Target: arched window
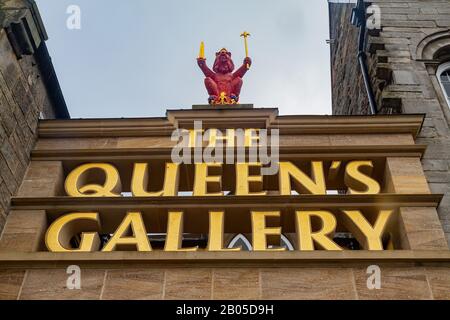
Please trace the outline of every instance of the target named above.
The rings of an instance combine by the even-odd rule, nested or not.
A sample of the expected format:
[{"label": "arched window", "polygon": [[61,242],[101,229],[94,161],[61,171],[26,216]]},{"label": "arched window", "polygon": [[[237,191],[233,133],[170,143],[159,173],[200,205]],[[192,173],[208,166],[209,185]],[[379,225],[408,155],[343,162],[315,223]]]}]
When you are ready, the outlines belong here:
[{"label": "arched window", "polygon": [[445,97],[446,97],[449,108],[450,106],[450,61],[439,66],[438,70],[436,75],[440,83]]},{"label": "arched window", "polygon": [[[249,240],[242,234],[238,234],[231,240],[228,246],[228,248],[236,248],[241,247],[243,251],[252,251],[253,249],[251,244]],[[282,234],[281,237],[281,247],[285,248],[289,251],[293,251],[294,247],[286,236]]]},{"label": "arched window", "polygon": [[242,248],[243,251],[252,251],[252,246],[251,244],[246,237],[242,234],[238,234],[231,240],[228,246],[228,248]]}]

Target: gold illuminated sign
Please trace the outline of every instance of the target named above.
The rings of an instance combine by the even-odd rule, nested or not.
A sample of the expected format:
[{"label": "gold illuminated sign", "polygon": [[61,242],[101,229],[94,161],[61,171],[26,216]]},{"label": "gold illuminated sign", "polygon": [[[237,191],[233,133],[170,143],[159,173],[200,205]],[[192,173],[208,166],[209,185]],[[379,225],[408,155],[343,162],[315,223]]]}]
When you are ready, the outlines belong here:
[{"label": "gold illuminated sign", "polygon": [[[124,163],[89,163],[79,164],[69,169],[64,185],[67,196],[75,198],[105,198],[112,203],[111,207],[97,212],[82,212],[60,213],[52,219],[45,238],[47,249],[52,252],[105,252],[129,250],[144,252],[159,250],[170,252],[193,252],[197,251],[226,252],[238,252],[243,248],[228,247],[229,238],[243,232],[250,236],[252,251],[285,251],[286,247],[280,245],[281,238],[289,234],[295,250],[304,251],[320,250],[339,251],[347,249],[335,240],[336,232],[350,234],[363,250],[380,250],[393,249],[398,207],[387,207],[382,205],[383,193],[387,190],[382,158],[353,160],[345,155],[339,159],[319,158],[304,158],[291,160],[291,156],[276,160],[276,175],[262,173],[269,163],[236,157],[231,161],[195,161],[191,163],[167,161],[147,161],[125,162],[128,169],[124,169]],[[262,137],[260,129],[228,129],[224,135],[218,129],[210,129],[205,140],[203,128],[187,131],[188,159],[192,150],[223,146],[229,149],[241,144],[243,150],[249,150],[267,139]],[[170,203],[177,203],[177,199],[192,199],[188,208],[178,205],[140,209],[139,202],[130,210],[114,208],[114,203],[125,197],[131,197],[145,202],[163,198]],[[207,243],[205,247],[183,245],[184,235],[194,229],[201,230],[207,237]],[[350,206],[346,205],[345,198],[370,196],[378,195],[380,203],[369,207],[360,208],[358,202],[352,202]],[[313,205],[306,200],[290,206],[292,198],[311,199],[315,197],[326,200],[333,196],[342,201],[327,207],[317,202]],[[164,246],[153,248],[149,236],[156,231],[164,235]],[[255,199],[250,206],[240,207],[240,199]],[[222,207],[219,199],[227,199],[238,203]],[[273,198],[286,200],[268,208]],[[206,206],[202,204],[208,199],[214,199]],[[239,130],[241,138],[235,138]],[[74,236],[79,241],[73,242]]]},{"label": "gold illuminated sign", "polygon": [[[142,213],[137,210],[127,212],[102,249],[98,238],[103,226],[98,212],[79,212],[66,214],[54,220],[46,232],[46,245],[50,252],[80,252],[133,250],[143,252],[153,251],[148,235],[150,226],[146,223]],[[378,210],[376,218],[369,221],[360,210],[349,210],[344,208],[337,211],[321,210],[307,210],[300,207],[295,211],[294,219],[296,239],[295,248],[302,251],[321,250],[344,250],[333,239],[338,227],[337,213],[339,217],[339,224],[354,235],[363,248],[367,250],[383,250],[383,239],[393,221],[394,210]],[[327,196],[326,172],[336,181],[337,175],[332,171],[341,165],[341,161],[331,161],[327,169],[323,161],[313,160],[301,168],[289,161],[280,161],[279,166],[277,195],[282,196],[308,195]],[[65,190],[69,197],[121,197],[122,185],[120,173],[113,164],[103,163],[90,163],[78,166],[69,173],[65,181]],[[147,191],[153,168],[144,162],[138,162],[133,165],[130,189],[132,197],[175,197],[179,196],[180,164],[165,163],[163,183],[159,191]],[[269,225],[269,221],[279,221],[283,212],[279,210],[262,210],[249,210],[251,225],[251,238],[254,251],[283,251],[287,249],[273,244],[279,243],[283,230],[280,225]],[[374,166],[372,160],[348,161],[341,177],[348,194],[380,194],[381,185],[371,176]],[[225,165],[221,163],[195,163],[191,197],[225,197],[222,180]],[[257,173],[262,167],[260,163],[235,163],[235,184],[233,196],[265,197],[268,193],[264,188],[264,177]],[[182,241],[186,216],[183,210],[168,210],[164,251],[199,251],[198,247],[183,248]],[[227,211],[210,209],[209,214],[209,227],[207,251],[240,251],[240,248],[225,248],[224,233]],[[78,234],[81,240],[77,248],[73,248],[69,241]]]},{"label": "gold illuminated sign", "polygon": [[[65,182],[65,190],[70,197],[119,197],[122,189],[120,176],[117,170],[113,165],[105,163],[92,163],[82,165],[73,170],[68,176]],[[301,194],[325,195],[327,190],[325,179],[324,166],[322,161],[311,161],[311,177],[307,174],[290,162],[279,162],[279,172],[278,176],[279,186],[279,195],[291,195],[293,190]],[[131,188],[133,196],[142,197],[176,196],[178,192],[179,178],[179,164],[166,163],[164,184],[162,190],[157,192],[149,192],[144,189],[148,183],[149,171],[148,165],[144,163],[135,163],[132,177]],[[348,188],[350,194],[379,194],[381,189],[380,184],[364,172],[364,168],[373,168],[372,161],[351,161],[346,166],[344,182]],[[217,173],[212,174],[211,171],[221,172],[224,165],[220,163],[197,163],[195,169],[193,196],[223,196],[221,174]],[[253,192],[249,189],[262,189],[263,179],[262,175],[250,175],[250,168],[261,168],[259,163],[236,163],[236,195],[240,196],[253,195],[265,195],[266,191]],[[102,172],[105,177],[103,184],[83,184],[89,170]]]}]

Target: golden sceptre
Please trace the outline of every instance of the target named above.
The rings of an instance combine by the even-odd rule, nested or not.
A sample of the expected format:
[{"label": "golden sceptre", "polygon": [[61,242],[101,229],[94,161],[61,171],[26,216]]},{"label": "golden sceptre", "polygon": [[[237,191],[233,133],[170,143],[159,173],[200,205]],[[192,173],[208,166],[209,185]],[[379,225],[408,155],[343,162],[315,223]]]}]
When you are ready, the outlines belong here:
[{"label": "golden sceptre", "polygon": [[[248,44],[247,39],[250,35],[251,34],[245,31],[241,34],[241,37],[244,37],[244,41],[245,47],[246,58],[250,57],[249,56],[248,51]],[[249,63],[248,65],[247,63],[247,69],[251,68],[250,67]]]}]

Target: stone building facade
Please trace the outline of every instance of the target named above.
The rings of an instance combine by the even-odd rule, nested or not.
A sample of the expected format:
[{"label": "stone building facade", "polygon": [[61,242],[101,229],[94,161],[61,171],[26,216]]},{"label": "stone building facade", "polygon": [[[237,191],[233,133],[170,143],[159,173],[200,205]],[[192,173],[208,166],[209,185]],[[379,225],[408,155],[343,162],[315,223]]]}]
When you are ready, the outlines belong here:
[{"label": "stone building facade", "polygon": [[[446,194],[439,208],[440,218],[450,244],[450,132],[449,128],[450,118],[450,88],[446,77],[450,68],[450,2],[446,0],[375,0],[365,1],[365,5],[380,10],[380,28],[366,31],[366,43],[367,63],[378,107],[378,113],[393,113],[426,114],[425,120],[417,142],[428,146],[422,162],[428,181],[433,192]],[[367,96],[357,59],[358,47],[358,28],[350,24],[352,9],[356,5],[347,3],[334,3],[330,1],[329,5],[330,15],[330,32],[333,98],[333,115],[369,114]]]},{"label": "stone building facade", "polygon": [[[12,208],[0,239],[0,299],[26,300],[55,299],[282,299],[450,299],[450,253],[436,210],[442,195],[431,193],[420,163],[425,148],[414,142],[423,121],[423,115],[342,116],[338,117],[289,115],[281,116],[275,108],[236,109],[232,107],[168,111],[165,118],[43,120],[39,126],[39,138],[33,150],[31,163],[18,193],[12,200]],[[73,170],[83,164],[106,163],[115,167],[121,179],[121,192],[130,193],[134,163],[147,163],[152,173],[150,190],[159,190],[165,180],[163,167],[171,161],[171,153],[176,142],[170,139],[175,129],[193,129],[197,120],[202,120],[204,129],[216,128],[227,129],[279,129],[280,159],[305,166],[310,159],[324,161],[328,190],[344,190],[343,174],[331,169],[331,162],[338,160],[345,164],[356,159],[374,161],[373,177],[380,181],[381,193],[369,195],[280,195],[280,184],[275,176],[265,176],[261,185],[268,194],[247,196],[236,195],[237,176],[234,163],[222,167],[221,187],[207,188],[211,192],[230,190],[231,194],[220,196],[129,197],[74,197],[67,194],[67,180]],[[197,251],[166,251],[152,241],[153,251],[143,252],[131,247],[129,251],[53,252],[47,246],[48,229],[60,218],[70,213],[99,212],[101,224],[97,230],[101,235],[112,234],[127,212],[142,212],[147,232],[159,234],[167,233],[167,210],[182,210],[186,218],[182,227],[185,234],[209,235],[208,210],[221,210],[225,211],[224,246],[229,246],[227,235],[252,234],[250,212],[254,210],[283,211],[280,220],[270,222],[272,226],[279,226],[297,249],[287,252],[266,250],[233,252],[211,251],[201,248]],[[294,235],[293,213],[304,208],[338,211],[342,208],[360,208],[369,216],[385,205],[397,211],[389,237],[393,242],[394,250],[373,251],[361,250],[326,251],[322,250],[300,251]],[[186,193],[194,190],[196,175],[193,165],[182,164],[178,191]],[[382,286],[380,290],[371,290],[367,285],[367,267],[378,264],[382,269]],[[68,266],[79,265],[81,272],[81,290],[71,290],[67,288]],[[85,232],[85,224],[64,228],[70,232]],[[89,181],[98,185],[104,183],[104,176]],[[193,245],[184,243],[184,249]],[[75,244],[69,247],[77,251]]]},{"label": "stone building facade", "polygon": [[0,230],[2,230],[10,207],[10,199],[17,191],[26,172],[30,159],[30,154],[37,138],[37,128],[39,118],[68,118],[69,116],[45,43],[47,36],[34,1],[0,0],[0,133]]},{"label": "stone building facade", "polygon": [[[368,41],[373,44],[369,65],[382,113],[423,113],[368,116],[367,99],[355,59],[358,33],[347,24],[351,6],[330,4],[332,40],[334,112],[342,116],[279,115],[278,109],[235,106],[209,106],[180,110],[168,110],[165,117],[125,119],[70,119],[43,41],[46,36],[33,1],[1,0],[3,27],[1,32],[0,79],[2,99],[0,118],[1,150],[1,181],[5,223],[0,238],[0,300],[79,299],[356,299],[450,299],[450,253],[444,231],[448,194],[444,180],[448,172],[445,144],[448,130],[441,97],[432,85],[437,83],[429,74],[445,55],[438,49],[442,33],[432,38],[438,42],[419,40],[421,62],[405,57],[409,42],[403,36],[383,41],[387,30],[414,33],[413,28],[405,26],[373,31]],[[172,152],[176,143],[171,137],[175,130],[186,130],[195,137],[196,122],[200,120],[204,130],[278,130],[280,161],[291,162],[310,176],[323,176],[324,190],[311,194],[298,187],[282,192],[283,181],[274,175],[258,179],[257,173],[246,171],[247,179],[238,179],[237,163],[219,164],[220,171],[203,174],[222,178],[205,182],[204,193],[195,195],[197,165],[182,163],[174,196],[154,196],[166,180],[167,164],[173,162]],[[338,232],[358,242],[358,248],[344,247],[329,251],[314,243],[312,249],[301,250],[297,210],[328,210],[336,222],[327,240],[342,240]],[[253,211],[273,211],[266,227],[276,230],[262,249],[230,252],[232,239],[263,231],[253,223]],[[143,218],[140,233],[152,250],[131,247],[104,250],[131,212]],[[351,225],[342,213],[350,209],[361,210],[362,220],[374,226],[385,211],[396,212],[378,237],[380,248],[372,251],[360,230]],[[354,180],[347,172],[348,164],[356,162],[370,162],[370,174],[379,190],[353,194]],[[70,192],[85,183],[104,188],[109,174],[96,170],[105,164],[117,178],[112,195],[86,193],[76,197]],[[222,236],[219,249],[199,246],[196,251],[187,251],[186,235],[206,235],[208,241],[216,237],[215,233]],[[142,176],[141,186],[152,193],[136,194],[133,190],[136,164],[147,164],[152,171],[150,181]],[[378,265],[382,273],[382,286],[376,290],[368,286],[368,267]],[[60,219],[84,213],[96,215],[96,226],[77,220],[60,225]],[[94,165],[95,172],[75,181],[73,190],[68,182],[73,172],[86,165]],[[79,266],[81,286],[74,290],[68,286],[68,269]],[[379,1],[383,8],[408,9],[414,1]],[[222,231],[211,228],[211,212],[223,211]],[[272,250],[282,244],[282,236],[295,246],[287,252]],[[167,249],[155,235],[163,235],[165,244],[171,239],[177,241],[175,248]],[[135,228],[130,228],[122,237],[135,239]],[[243,185],[254,194],[239,194],[235,191]],[[49,234],[59,224],[62,231],[52,238]],[[310,231],[319,231],[321,223],[310,223]],[[169,217],[173,211],[181,218],[175,224]],[[169,237],[169,227],[178,230],[178,237]],[[312,160],[323,169],[312,172]],[[62,250],[54,250],[51,241],[60,243]],[[428,88],[421,83],[427,76],[431,78]],[[93,242],[89,248],[81,244],[88,238]],[[417,72],[416,63],[424,65],[424,72]],[[436,209],[442,201],[440,220]],[[439,32],[436,19],[432,34]],[[411,12],[420,12],[420,1],[417,5]],[[429,113],[414,109],[429,107]],[[252,236],[253,249],[258,241]],[[436,6],[434,13],[446,6]],[[438,109],[443,113],[439,122]]]}]

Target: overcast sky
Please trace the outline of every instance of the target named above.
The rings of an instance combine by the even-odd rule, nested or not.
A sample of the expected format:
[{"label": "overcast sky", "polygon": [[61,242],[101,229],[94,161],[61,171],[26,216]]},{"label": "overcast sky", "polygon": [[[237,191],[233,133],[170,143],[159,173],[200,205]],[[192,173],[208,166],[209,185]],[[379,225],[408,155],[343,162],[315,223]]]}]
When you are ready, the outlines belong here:
[{"label": "overcast sky", "polygon": [[[91,118],[164,116],[166,109],[190,108],[192,104],[206,104],[207,94],[203,84],[203,76],[196,63],[200,42],[205,41],[207,63],[211,65],[215,52],[224,47],[231,51],[236,65],[240,65],[245,55],[243,41],[239,34],[244,30],[250,32],[249,44],[253,65],[245,77],[241,97],[241,103],[252,103],[259,107],[278,107],[281,114],[331,114],[329,47],[326,43],[328,36],[328,7],[325,0],[113,0],[36,0],[49,35],[48,47],[72,118]],[[81,29],[70,30],[65,26],[69,16],[66,12],[69,5],[78,5],[81,10]]]}]

